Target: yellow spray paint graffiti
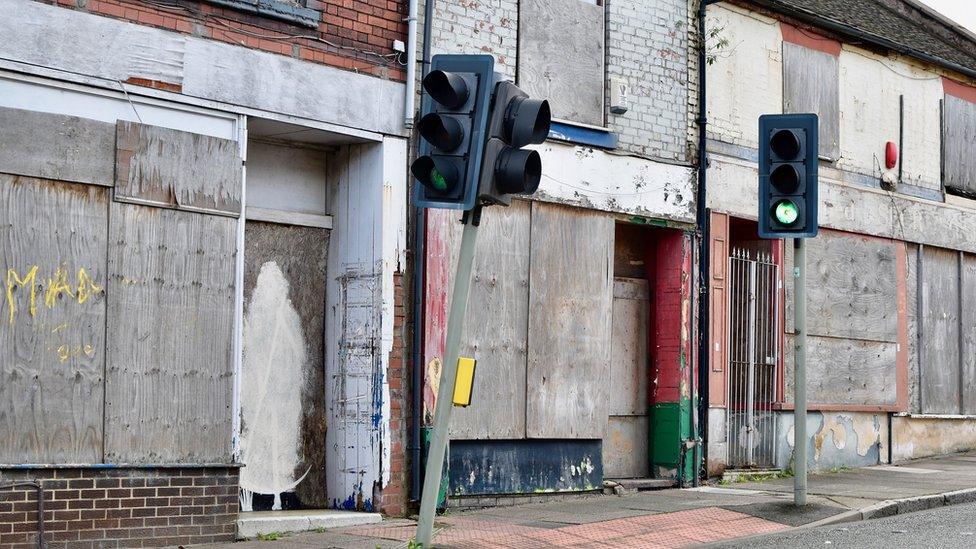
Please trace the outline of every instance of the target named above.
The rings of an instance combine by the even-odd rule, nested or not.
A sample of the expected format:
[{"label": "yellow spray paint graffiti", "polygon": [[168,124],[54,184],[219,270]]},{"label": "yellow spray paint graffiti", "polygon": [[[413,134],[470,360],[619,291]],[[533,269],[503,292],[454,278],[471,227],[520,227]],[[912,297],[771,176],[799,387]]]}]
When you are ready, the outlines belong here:
[{"label": "yellow spray paint graffiti", "polygon": [[[74,281],[70,279],[68,270],[66,266],[61,266],[56,269],[52,277],[47,278],[48,285],[43,297],[45,306],[50,310],[57,304],[61,296],[65,296],[79,304],[83,304],[94,296],[103,291],[103,287],[97,284],[84,268],[79,268]],[[15,268],[8,268],[6,276],[6,301],[9,323],[14,324],[18,310],[14,292],[16,288],[30,288],[28,313],[32,317],[36,317],[37,311],[37,295],[38,291],[37,278],[39,266],[33,265],[22,277]]]}]

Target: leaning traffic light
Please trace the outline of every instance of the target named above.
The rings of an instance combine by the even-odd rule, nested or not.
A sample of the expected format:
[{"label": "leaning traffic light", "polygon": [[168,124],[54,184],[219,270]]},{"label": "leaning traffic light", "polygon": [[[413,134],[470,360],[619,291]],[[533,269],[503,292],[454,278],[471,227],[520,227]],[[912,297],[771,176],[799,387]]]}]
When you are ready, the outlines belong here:
[{"label": "leaning traffic light", "polygon": [[475,206],[488,114],[495,77],[493,73],[493,58],[488,55],[437,55],[432,58],[430,71],[421,83],[425,91],[417,130],[421,137],[418,157],[410,167],[416,180],[414,201],[417,206],[468,210]]},{"label": "leaning traffic light", "polygon": [[540,183],[542,172],[541,158],[538,151],[523,149],[526,145],[543,143],[548,136],[551,120],[551,112],[547,100],[532,99],[512,82],[504,81],[497,84],[488,123],[488,135],[479,187],[479,202],[485,204],[497,204],[508,205],[512,194],[530,195],[536,191]]},{"label": "leaning traffic light", "polygon": [[783,115],[761,115],[759,121],[759,237],[764,238],[803,238],[816,236],[818,229],[818,118],[816,114],[787,114]]}]

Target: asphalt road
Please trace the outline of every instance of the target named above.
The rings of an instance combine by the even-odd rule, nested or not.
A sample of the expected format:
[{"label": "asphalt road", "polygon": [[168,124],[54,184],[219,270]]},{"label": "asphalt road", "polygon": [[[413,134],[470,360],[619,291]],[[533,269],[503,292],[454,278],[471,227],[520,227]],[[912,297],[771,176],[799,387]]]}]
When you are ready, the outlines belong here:
[{"label": "asphalt road", "polygon": [[976,504],[965,504],[937,508],[920,512],[861,522],[835,525],[806,530],[800,530],[760,537],[754,537],[731,543],[710,545],[708,547],[748,548],[763,547],[815,548],[838,547],[899,549],[904,548],[952,548],[968,549],[976,547]]}]

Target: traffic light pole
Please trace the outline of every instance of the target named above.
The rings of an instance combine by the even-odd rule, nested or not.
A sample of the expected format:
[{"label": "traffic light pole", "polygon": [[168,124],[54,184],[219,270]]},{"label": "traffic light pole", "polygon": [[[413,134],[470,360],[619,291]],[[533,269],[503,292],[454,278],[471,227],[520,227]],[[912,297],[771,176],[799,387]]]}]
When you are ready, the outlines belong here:
[{"label": "traffic light pole", "polygon": [[435,408],[432,437],[427,457],[416,540],[424,548],[432,547],[433,527],[447,446],[450,417],[453,409],[452,397],[456,380],[461,336],[472,275],[474,254],[481,214],[480,206],[464,214],[462,221],[464,225],[448,320],[444,361],[442,367]]},{"label": "traffic light pole", "polygon": [[807,337],[806,318],[806,247],[804,238],[794,238],[794,279],[795,297],[794,301],[795,327],[794,410],[794,504],[798,507],[806,506],[807,490],[807,428],[806,373],[806,341]]}]

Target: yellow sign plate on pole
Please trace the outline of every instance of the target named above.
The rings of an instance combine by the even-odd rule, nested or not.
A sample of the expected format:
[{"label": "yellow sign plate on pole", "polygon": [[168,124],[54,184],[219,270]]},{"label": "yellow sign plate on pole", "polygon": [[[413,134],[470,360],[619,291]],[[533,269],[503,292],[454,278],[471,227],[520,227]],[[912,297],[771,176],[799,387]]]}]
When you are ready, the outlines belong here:
[{"label": "yellow sign plate on pole", "polygon": [[476,363],[476,359],[465,357],[458,357],[458,363],[457,374],[454,388],[453,399],[454,406],[467,407],[471,402]]}]

